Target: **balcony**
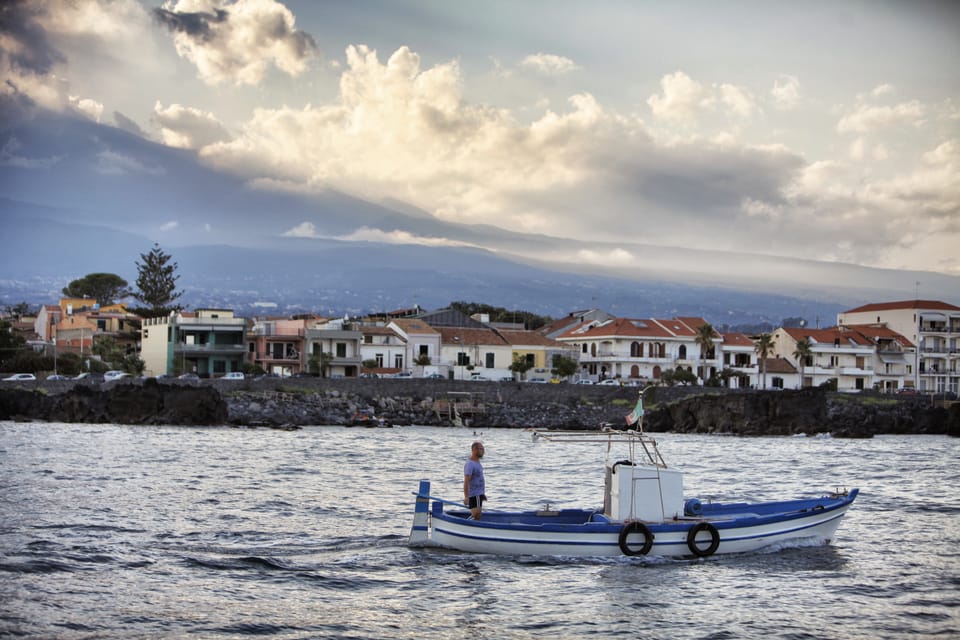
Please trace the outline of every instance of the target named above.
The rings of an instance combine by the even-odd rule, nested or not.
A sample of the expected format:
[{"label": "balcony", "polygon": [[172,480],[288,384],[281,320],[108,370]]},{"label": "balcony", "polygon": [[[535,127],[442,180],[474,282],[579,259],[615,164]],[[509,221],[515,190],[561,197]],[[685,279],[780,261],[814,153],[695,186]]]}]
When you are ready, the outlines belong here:
[{"label": "balcony", "polygon": [[179,354],[214,355],[219,354],[228,355],[245,354],[247,349],[245,344],[198,344],[176,343],[173,348],[174,353]]}]

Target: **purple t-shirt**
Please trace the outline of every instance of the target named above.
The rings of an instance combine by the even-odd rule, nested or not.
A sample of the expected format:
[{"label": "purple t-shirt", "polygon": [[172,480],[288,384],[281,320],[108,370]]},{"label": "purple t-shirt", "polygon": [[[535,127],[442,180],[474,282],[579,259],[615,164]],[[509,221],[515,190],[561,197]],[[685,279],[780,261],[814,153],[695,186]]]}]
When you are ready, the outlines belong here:
[{"label": "purple t-shirt", "polygon": [[469,497],[477,496],[485,494],[485,485],[482,465],[478,462],[471,459],[467,461],[464,467],[464,475],[469,477]]}]

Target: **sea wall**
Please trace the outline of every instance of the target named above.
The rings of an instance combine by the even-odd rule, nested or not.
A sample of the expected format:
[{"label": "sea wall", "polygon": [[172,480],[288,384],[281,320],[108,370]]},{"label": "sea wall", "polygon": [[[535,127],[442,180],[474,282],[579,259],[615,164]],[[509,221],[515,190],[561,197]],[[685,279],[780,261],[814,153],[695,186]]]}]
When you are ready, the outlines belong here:
[{"label": "sea wall", "polygon": [[[454,413],[472,427],[519,427],[593,429],[603,424],[622,425],[635,403],[639,389],[632,387],[417,380],[300,378],[188,383],[148,380],[122,381],[94,385],[70,382],[26,383],[0,389],[0,419],[101,423],[264,426],[349,425],[358,414],[369,413],[397,425],[450,425]],[[645,392],[645,430],[656,432],[725,433],[747,436],[831,433],[843,437],[868,437],[876,434],[929,433],[960,435],[960,403],[947,408],[932,406],[929,399],[866,394],[852,395],[815,390],[755,392],[689,387],[657,387]]]}]

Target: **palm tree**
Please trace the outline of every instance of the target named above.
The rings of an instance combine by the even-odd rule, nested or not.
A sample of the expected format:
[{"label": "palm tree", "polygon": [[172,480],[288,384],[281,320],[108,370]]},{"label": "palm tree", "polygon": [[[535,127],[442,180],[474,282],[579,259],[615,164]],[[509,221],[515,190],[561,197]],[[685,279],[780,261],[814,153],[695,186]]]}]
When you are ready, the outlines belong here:
[{"label": "palm tree", "polygon": [[812,355],[812,348],[808,338],[803,338],[796,343],[796,347],[792,355],[792,356],[798,360],[800,372],[800,388],[803,388],[804,384],[804,370],[807,359]]},{"label": "palm tree", "polygon": [[760,335],[757,341],[755,349],[758,354],[760,362],[761,381],[761,389],[766,389],[766,360],[768,356],[772,351],[774,346],[772,336],[769,334],[765,333]]},{"label": "palm tree", "polygon": [[697,328],[695,338],[695,342],[700,347],[701,367],[700,376],[704,383],[706,383],[706,369],[705,360],[707,355],[714,347],[713,341],[715,334],[713,327],[709,323],[705,323]]}]

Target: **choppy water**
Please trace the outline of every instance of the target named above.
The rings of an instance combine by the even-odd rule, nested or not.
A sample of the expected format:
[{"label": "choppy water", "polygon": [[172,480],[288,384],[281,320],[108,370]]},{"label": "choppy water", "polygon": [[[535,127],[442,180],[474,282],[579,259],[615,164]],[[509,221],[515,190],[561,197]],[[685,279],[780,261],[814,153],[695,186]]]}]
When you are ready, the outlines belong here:
[{"label": "choppy water", "polygon": [[[743,439],[681,435],[657,436],[668,462],[687,470],[687,495],[717,499],[768,499],[820,494],[837,486],[860,486],[862,493],[830,546],[781,549],[760,554],[699,560],[518,558],[473,555],[406,547],[417,480],[430,476],[434,493],[456,499],[462,492],[462,465],[474,433],[464,429],[406,428],[372,430],[316,427],[295,432],[210,428],[0,423],[0,636],[56,638],[266,637],[277,638],[567,637],[726,638],[903,638],[960,636],[960,507],[958,469],[960,441],[943,437],[881,437],[870,440],[780,438]],[[518,429],[484,432],[489,507],[594,506],[601,504],[603,451],[591,446],[536,442]]]}]

